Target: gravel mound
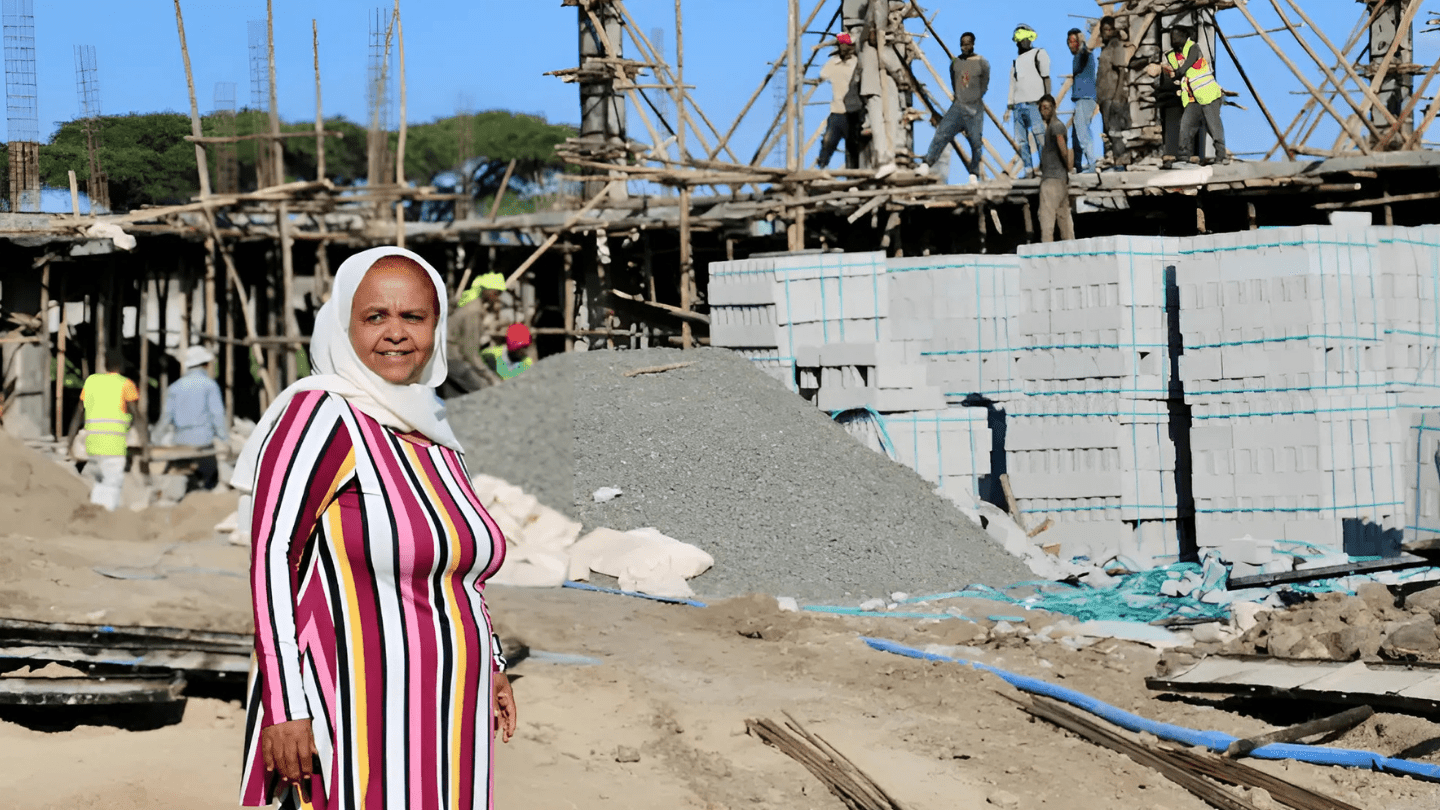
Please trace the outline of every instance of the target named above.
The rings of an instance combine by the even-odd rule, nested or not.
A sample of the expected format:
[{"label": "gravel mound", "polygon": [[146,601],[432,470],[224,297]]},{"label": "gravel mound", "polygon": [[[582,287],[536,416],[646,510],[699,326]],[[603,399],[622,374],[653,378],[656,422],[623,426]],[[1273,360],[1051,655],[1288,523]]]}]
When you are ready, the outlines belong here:
[{"label": "gravel mound", "polygon": [[[1003,585],[1031,578],[1026,566],[1003,551],[918,475],[859,444],[822,414],[736,354],[723,349],[654,350],[576,353],[549,357],[517,380],[450,401],[450,419],[466,448],[471,471],[491,474],[516,484],[591,528],[603,526],[621,530],[652,526],[673,537],[697,545],[716,557],[715,568],[691,582],[701,596],[722,597],[758,592],[848,604],[900,590],[914,594],[941,592],[975,583]],[[693,361],[695,365],[659,374],[623,377],[626,370]],[[618,487],[624,494],[605,504],[595,504],[591,493],[602,487]]]}]

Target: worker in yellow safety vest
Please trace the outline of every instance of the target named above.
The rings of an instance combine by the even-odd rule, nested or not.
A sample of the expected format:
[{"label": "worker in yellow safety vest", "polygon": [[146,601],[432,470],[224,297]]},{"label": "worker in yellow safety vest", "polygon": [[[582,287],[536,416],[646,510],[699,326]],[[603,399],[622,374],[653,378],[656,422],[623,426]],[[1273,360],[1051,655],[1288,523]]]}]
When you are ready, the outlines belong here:
[{"label": "worker in yellow safety vest", "polygon": [[531,335],[529,329],[523,324],[512,324],[507,330],[505,346],[497,346],[485,349],[481,353],[486,366],[503,380],[513,379],[528,370],[535,362],[531,352]]},{"label": "worker in yellow safety vest", "polygon": [[139,398],[135,383],[120,374],[123,356],[118,348],[110,348],[105,351],[106,373],[91,374],[85,381],[80,397],[85,413],[85,451],[98,473],[97,480],[91,491],[91,502],[112,511],[120,507],[127,452],[127,438]]},{"label": "worker in yellow safety vest", "polygon": [[[1193,40],[1194,32],[1184,26],[1177,26],[1170,31],[1171,51],[1166,54],[1163,69],[1177,80],[1183,110],[1180,127],[1179,162],[1198,162],[1198,158],[1191,155],[1202,120],[1215,146],[1215,159],[1223,163],[1229,163],[1221,115],[1224,93],[1213,72],[1213,66],[1204,58],[1199,47]],[[1166,167],[1173,165],[1167,162]]]}]

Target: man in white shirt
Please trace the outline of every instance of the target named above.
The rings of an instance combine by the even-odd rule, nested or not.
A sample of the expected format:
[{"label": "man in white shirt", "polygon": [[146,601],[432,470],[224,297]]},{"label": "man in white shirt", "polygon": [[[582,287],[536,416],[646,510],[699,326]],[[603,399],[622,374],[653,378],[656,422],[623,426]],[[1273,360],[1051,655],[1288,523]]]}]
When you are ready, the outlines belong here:
[{"label": "man in white shirt", "polygon": [[837,38],[837,51],[820,70],[820,80],[831,85],[832,97],[826,130],[816,164],[817,168],[823,169],[827,168],[842,138],[846,146],[845,168],[850,169],[859,168],[859,137],[860,126],[859,113],[863,107],[853,80],[858,61],[853,40],[849,34],[841,33]]},{"label": "man in white shirt", "polygon": [[1012,67],[1008,104],[1004,118],[1008,121],[1012,113],[1015,117],[1014,130],[1015,139],[1019,147],[1023,176],[1033,176],[1032,152],[1029,140],[1032,133],[1038,143],[1043,143],[1045,124],[1039,112],[1039,99],[1051,94],[1049,57],[1044,49],[1033,47],[1038,35],[1029,25],[1019,24],[1013,34],[1018,53]]}]

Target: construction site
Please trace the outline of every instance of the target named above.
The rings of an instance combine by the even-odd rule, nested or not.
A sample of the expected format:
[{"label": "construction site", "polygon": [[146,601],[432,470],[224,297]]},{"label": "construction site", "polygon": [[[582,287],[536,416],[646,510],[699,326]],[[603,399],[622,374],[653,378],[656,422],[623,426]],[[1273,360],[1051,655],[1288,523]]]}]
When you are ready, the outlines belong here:
[{"label": "construction site", "polygon": [[[937,8],[898,0],[790,0],[769,63],[733,65],[759,82],[733,119],[709,115],[705,86],[686,82],[686,3],[665,20],[637,19],[624,0],[555,0],[575,26],[543,35],[578,44],[574,61],[533,79],[576,86],[576,133],[555,149],[554,203],[529,213],[501,214],[516,161],[484,207],[465,175],[453,189],[407,175],[406,48],[427,48],[424,5],[368,10],[366,177],[328,172],[321,22],[307,25],[314,75],[278,75],[274,13],[248,29],[251,99],[269,131],[216,133],[201,113],[181,0],[173,0],[199,193],[171,204],[112,209],[95,47],[73,46],[86,156],[69,170],[69,213],[43,213],[33,0],[3,0],[9,170],[0,232],[0,674],[0,787],[15,809],[236,807],[256,636],[250,520],[230,473],[264,410],[310,370],[311,331],[342,261],[368,247],[403,246],[429,261],[446,284],[449,380],[439,389],[479,500],[504,537],[505,560],[483,589],[519,707],[517,737],[494,747],[493,807],[883,809],[1105,807],[1334,810],[1432,808],[1440,801],[1440,146],[1427,138],[1440,111],[1440,65],[1416,56],[1438,20],[1416,0],[1360,0],[1349,30],[1320,26],[1300,0],[1119,0],[1071,8],[1075,29],[1119,71],[1125,126],[1105,125],[1085,168],[1064,175],[1075,238],[1050,241],[1030,145],[1003,102],[1012,43],[986,43],[995,76],[979,107],[985,135],[926,148],[925,137],[958,99],[959,30],[936,30]],[[100,506],[77,432],[86,418],[80,382],[116,370],[138,385],[120,508]],[[229,434],[212,446],[179,445],[159,429],[198,346],[221,392]],[[1194,47],[1222,86],[1232,133],[1179,144],[1183,107],[1166,70]],[[533,365],[511,378],[481,360],[518,323],[534,336]],[[282,129],[276,87],[314,83],[314,129]],[[1059,34],[1045,31],[1060,122],[1081,127]],[[854,50],[853,106],[821,74],[842,43]],[[823,165],[835,117],[850,121],[837,169]],[[299,142],[315,155],[314,177],[295,174]],[[195,488],[200,462],[218,467],[219,486]],[[239,176],[240,146],[256,150],[255,177]],[[1236,55],[1264,50],[1266,76]],[[234,114],[234,85],[216,103]]]}]

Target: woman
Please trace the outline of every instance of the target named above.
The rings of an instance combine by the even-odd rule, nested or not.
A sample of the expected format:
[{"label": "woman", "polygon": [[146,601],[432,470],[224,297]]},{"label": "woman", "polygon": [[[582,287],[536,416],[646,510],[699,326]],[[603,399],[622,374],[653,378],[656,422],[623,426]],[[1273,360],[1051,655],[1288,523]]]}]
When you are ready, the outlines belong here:
[{"label": "woman", "polygon": [[289,386],[268,409],[237,463],[235,485],[251,494],[252,571],[257,653],[249,698],[241,804],[258,807],[279,799],[282,807],[414,809],[489,808],[492,735],[498,728],[507,742],[516,727],[515,703],[482,596],[482,585],[502,564],[505,540],[471,488],[458,444],[434,390],[446,377],[444,286],[436,271],[417,255],[398,248],[377,248],[354,255],[339,268],[329,302],[317,313],[310,358],[316,373]]}]

